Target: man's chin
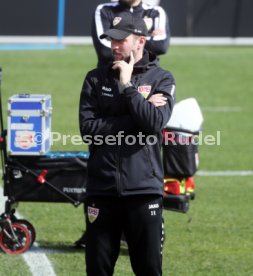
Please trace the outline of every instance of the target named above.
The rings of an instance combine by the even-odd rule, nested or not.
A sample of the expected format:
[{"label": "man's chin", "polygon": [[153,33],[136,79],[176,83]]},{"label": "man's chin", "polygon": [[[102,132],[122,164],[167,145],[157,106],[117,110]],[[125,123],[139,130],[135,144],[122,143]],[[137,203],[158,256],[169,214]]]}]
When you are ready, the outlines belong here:
[{"label": "man's chin", "polygon": [[114,61],[119,61],[124,60],[123,56],[121,55],[114,55],[113,58]]},{"label": "man's chin", "polygon": [[114,56],[113,59],[115,61],[124,61],[128,63],[129,63],[130,59],[130,57],[125,57],[125,58],[122,56]]}]

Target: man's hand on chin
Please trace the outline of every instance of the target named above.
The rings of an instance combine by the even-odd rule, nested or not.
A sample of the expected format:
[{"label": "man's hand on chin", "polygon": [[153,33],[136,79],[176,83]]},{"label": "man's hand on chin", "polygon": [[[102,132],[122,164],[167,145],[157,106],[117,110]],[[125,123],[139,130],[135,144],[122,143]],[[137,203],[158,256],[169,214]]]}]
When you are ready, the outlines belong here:
[{"label": "man's hand on chin", "polygon": [[133,52],[130,53],[130,58],[129,63],[123,60],[118,60],[113,62],[113,64],[112,69],[116,70],[117,68],[120,72],[120,84],[124,86],[125,85],[132,80],[131,79],[131,78],[135,61],[133,54]]}]

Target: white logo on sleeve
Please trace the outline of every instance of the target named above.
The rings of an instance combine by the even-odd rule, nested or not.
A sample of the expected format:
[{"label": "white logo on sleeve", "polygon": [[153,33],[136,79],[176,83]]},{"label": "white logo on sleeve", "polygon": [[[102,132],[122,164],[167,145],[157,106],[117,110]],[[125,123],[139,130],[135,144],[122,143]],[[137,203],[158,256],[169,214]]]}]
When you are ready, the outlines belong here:
[{"label": "white logo on sleeve", "polygon": [[172,85],[172,88],[170,93],[173,98],[174,98],[175,90],[175,85]]}]

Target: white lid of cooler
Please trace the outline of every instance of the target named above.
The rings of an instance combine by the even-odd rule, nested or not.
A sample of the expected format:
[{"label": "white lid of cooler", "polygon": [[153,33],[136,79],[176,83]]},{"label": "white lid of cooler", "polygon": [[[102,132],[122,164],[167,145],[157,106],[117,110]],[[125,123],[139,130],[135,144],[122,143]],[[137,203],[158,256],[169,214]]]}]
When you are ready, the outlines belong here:
[{"label": "white lid of cooler", "polygon": [[204,119],[200,108],[196,99],[194,98],[189,98],[176,103],[175,105],[170,119],[166,125],[166,128],[171,128],[175,129],[188,131],[193,132],[197,132],[201,130]]}]

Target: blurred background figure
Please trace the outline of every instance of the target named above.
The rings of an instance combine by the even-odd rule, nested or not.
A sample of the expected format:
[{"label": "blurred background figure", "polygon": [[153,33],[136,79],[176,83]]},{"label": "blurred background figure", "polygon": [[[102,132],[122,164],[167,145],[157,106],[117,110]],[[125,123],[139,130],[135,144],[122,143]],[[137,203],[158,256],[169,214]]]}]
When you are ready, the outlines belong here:
[{"label": "blurred background figure", "polygon": [[139,0],[121,0],[117,1],[113,0],[111,2],[98,5],[95,11],[94,17],[92,21],[92,37],[94,46],[97,54],[98,60],[98,67],[111,61],[112,57],[111,48],[110,49],[111,43],[108,39],[99,39],[100,35],[102,34],[111,27],[113,19],[121,13],[124,12],[130,12],[138,17],[142,17],[145,21],[149,32],[149,37],[147,38],[146,49],[151,52],[157,55],[165,54],[169,48],[170,36],[170,32],[169,21],[168,17],[166,13],[162,7],[158,5],[160,1],[158,0],[147,0],[143,1]]},{"label": "blurred background figure", "polygon": [[160,0],[143,0],[142,2],[149,5],[154,6],[156,6],[160,4]]}]

